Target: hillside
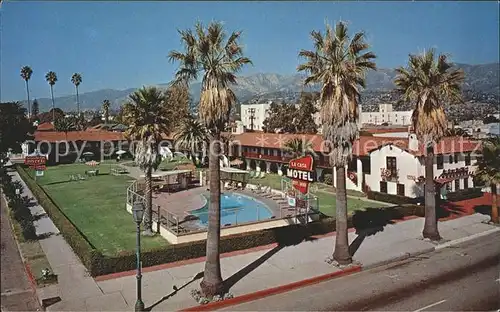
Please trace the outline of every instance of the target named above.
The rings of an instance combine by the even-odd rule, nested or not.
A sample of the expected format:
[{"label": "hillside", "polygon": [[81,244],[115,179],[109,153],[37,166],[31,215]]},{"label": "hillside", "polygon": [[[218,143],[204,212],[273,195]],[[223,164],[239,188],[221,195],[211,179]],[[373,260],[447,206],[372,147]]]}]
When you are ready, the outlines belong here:
[{"label": "hillside", "polygon": [[[284,75],[273,73],[260,73],[252,75],[240,77],[237,85],[233,88],[240,102],[244,103],[264,101],[268,99],[280,98],[293,99],[302,90],[311,91],[302,87],[303,75],[298,74],[292,75]],[[492,96],[497,100],[500,92],[499,73],[499,63],[477,65],[456,64],[465,70],[465,79],[464,90],[471,92],[479,96]],[[110,100],[114,109],[118,108],[134,88],[124,90],[104,89],[80,94],[81,108],[86,109],[98,109],[104,99]],[[396,74],[394,69],[381,69],[368,73],[365,95],[381,93],[389,91],[394,88],[393,81]],[[55,98],[56,106],[65,110],[71,110],[75,105],[75,96],[69,96]],[[194,101],[198,102],[201,85],[200,83],[193,83],[190,88]],[[42,98],[38,100],[42,111],[47,110],[51,107],[50,98]],[[166,87],[165,83],[159,87]]]}]

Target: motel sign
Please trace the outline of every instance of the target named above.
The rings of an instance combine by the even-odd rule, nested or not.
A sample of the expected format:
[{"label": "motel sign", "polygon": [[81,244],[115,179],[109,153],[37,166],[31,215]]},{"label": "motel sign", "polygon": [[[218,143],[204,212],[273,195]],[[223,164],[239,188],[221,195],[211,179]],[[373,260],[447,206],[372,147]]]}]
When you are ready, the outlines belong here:
[{"label": "motel sign", "polygon": [[314,168],[314,158],[309,155],[294,159],[289,162],[289,166],[285,175],[292,180],[292,185],[295,189],[304,194],[308,194],[308,188],[310,183],[315,181]]}]

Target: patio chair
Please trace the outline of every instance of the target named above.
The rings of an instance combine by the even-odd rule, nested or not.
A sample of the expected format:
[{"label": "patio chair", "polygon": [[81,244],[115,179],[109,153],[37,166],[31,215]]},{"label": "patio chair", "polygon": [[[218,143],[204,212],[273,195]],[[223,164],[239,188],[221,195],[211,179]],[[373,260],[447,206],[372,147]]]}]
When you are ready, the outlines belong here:
[{"label": "patio chair", "polygon": [[86,178],[80,174],[78,174],[77,177],[78,180],[86,180]]}]

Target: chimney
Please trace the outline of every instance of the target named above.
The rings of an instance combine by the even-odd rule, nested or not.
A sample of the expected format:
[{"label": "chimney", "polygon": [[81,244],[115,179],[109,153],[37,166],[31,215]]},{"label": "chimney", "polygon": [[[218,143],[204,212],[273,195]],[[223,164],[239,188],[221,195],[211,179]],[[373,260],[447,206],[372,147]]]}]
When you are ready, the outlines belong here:
[{"label": "chimney", "polygon": [[232,133],[236,134],[240,134],[245,132],[244,127],[244,125],[242,121],[238,120],[236,121],[235,122],[235,127],[232,128]]}]

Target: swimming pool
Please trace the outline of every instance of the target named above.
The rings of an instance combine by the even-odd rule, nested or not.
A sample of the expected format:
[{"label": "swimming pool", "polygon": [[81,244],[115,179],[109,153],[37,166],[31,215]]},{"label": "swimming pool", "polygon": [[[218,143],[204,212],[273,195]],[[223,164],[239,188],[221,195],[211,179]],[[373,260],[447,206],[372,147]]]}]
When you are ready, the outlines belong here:
[{"label": "swimming pool", "polygon": [[[221,226],[232,225],[269,219],[273,216],[272,212],[265,204],[258,200],[249,196],[237,193],[221,193]],[[191,211],[191,214],[197,216],[201,225],[205,226],[208,225],[208,211],[209,201],[207,197],[207,204],[202,208]]]}]

